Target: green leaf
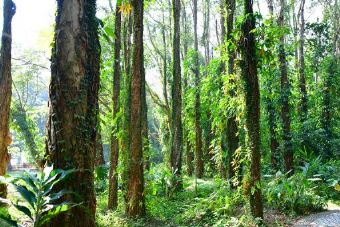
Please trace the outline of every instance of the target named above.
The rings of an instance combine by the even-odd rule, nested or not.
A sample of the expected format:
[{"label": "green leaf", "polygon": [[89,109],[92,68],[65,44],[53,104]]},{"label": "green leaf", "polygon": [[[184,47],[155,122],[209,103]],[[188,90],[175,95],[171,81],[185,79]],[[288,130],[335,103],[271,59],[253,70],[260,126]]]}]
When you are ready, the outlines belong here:
[{"label": "green leaf", "polygon": [[17,185],[13,184],[13,185],[23,198],[30,204],[32,208],[35,208],[36,197],[35,197],[34,193],[29,190],[24,186],[20,185]]},{"label": "green leaf", "polygon": [[24,206],[22,206],[18,204],[13,204],[14,207],[18,210],[25,214],[32,220],[33,220],[32,215],[30,209]]}]

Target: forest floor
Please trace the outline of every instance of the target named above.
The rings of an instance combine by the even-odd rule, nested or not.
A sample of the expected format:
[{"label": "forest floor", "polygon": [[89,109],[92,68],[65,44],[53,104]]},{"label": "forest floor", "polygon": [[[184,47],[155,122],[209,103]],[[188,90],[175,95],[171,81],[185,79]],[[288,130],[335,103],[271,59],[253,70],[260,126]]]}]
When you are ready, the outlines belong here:
[{"label": "forest floor", "polygon": [[[218,184],[213,179],[205,180],[198,180],[196,188],[194,179],[186,179],[183,191],[171,196],[150,195],[146,197],[147,203],[147,211],[148,215],[146,219],[130,220],[124,216],[124,206],[120,206],[116,212],[107,211],[107,193],[101,193],[98,197],[98,212],[97,217],[98,227],[118,226],[125,227],[214,227],[257,226],[250,224],[246,224],[249,219],[249,209],[245,204],[248,202],[239,198],[228,197],[229,193],[223,194],[224,189],[218,188]],[[287,215],[270,207],[265,207],[265,224],[269,227],[299,227],[316,226],[314,225],[295,225],[298,224],[311,224],[314,219],[310,217],[332,217],[336,214],[340,214],[332,211],[317,213],[311,216],[301,216]],[[331,210],[340,210],[339,206],[332,204]],[[324,225],[327,226],[340,226],[340,225]],[[229,207],[224,204],[230,203]]]}]

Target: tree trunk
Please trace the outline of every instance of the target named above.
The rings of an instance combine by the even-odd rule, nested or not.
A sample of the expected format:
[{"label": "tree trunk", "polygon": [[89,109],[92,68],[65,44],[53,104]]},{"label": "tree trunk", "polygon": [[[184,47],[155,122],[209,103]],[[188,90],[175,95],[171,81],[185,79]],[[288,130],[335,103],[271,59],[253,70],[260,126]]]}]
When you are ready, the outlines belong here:
[{"label": "tree trunk", "polygon": [[[273,169],[278,172],[280,166],[279,143],[277,137],[276,131],[277,127],[276,120],[276,111],[275,107],[273,103],[273,99],[271,98],[273,93],[273,83],[272,79],[269,79],[266,81],[269,95],[266,98],[266,104],[268,115],[268,119],[270,138],[270,139],[271,161]],[[273,0],[267,0],[269,12],[272,17],[274,13]],[[272,72],[269,74],[274,75],[275,72]]]},{"label": "tree trunk", "polygon": [[131,135],[130,145],[128,173],[127,194],[126,214],[131,217],[141,216],[145,216],[146,211],[145,209],[144,186],[143,154],[143,137],[142,133],[143,115],[143,90],[142,86],[145,85],[144,66],[143,30],[143,0],[132,0],[133,14],[133,50],[131,88],[131,102],[130,109],[131,113],[130,126],[130,137]]},{"label": "tree trunk", "polygon": [[[194,154],[192,150],[192,146],[188,137],[189,133],[188,132],[188,128],[184,127],[183,133],[184,133],[183,137],[186,142],[185,148],[186,162],[187,172],[188,176],[192,176],[194,170],[193,163],[194,158]],[[184,3],[181,4],[183,4],[182,17],[182,26],[184,31],[183,38],[184,36],[183,43],[183,50],[184,54],[183,58],[186,58],[188,51],[189,47],[188,46],[188,40],[187,36],[189,35],[189,31],[187,20],[187,15],[186,8]],[[188,82],[188,75],[185,71],[184,74],[183,93],[183,97],[186,91],[189,87]]]},{"label": "tree trunk", "polygon": [[242,26],[242,31],[243,37],[241,51],[242,56],[241,67],[245,88],[246,119],[246,124],[248,136],[249,149],[251,153],[250,185],[251,193],[249,191],[251,212],[254,217],[263,219],[263,208],[261,190],[260,183],[261,185],[261,170],[260,163],[261,165],[260,140],[260,98],[259,83],[257,73],[257,69],[256,46],[254,33],[252,32],[255,28],[255,18],[253,12],[253,2],[248,0],[244,0],[244,6],[245,10],[244,14],[246,18]]},{"label": "tree trunk", "polygon": [[124,132],[122,136],[121,143],[121,163],[123,167],[122,178],[122,190],[124,194],[124,199],[127,203],[126,191],[127,192],[128,168],[129,162],[130,140],[131,136],[130,129],[130,125],[131,113],[130,109],[131,105],[131,95],[130,97],[131,89],[131,49],[132,19],[132,14],[127,15],[129,16],[122,18],[124,19],[123,26],[123,53],[124,55],[123,60],[124,72],[123,70],[124,76],[123,84],[124,86],[121,91],[125,93],[121,95],[121,100],[123,111],[122,129]]},{"label": "tree trunk", "polygon": [[[231,113],[233,114],[227,119],[227,132],[228,154],[228,177],[230,180],[235,176],[235,172],[234,168],[232,164],[234,155],[239,145],[238,126],[235,113]],[[226,4],[227,14],[227,25],[226,38],[228,41],[232,39],[232,34],[234,26],[234,19],[235,9],[236,5],[235,0],[227,0]],[[234,63],[236,55],[235,51],[234,51],[228,45],[228,75],[231,76],[234,74]],[[232,97],[236,96],[235,90],[230,90],[228,94]],[[231,79],[230,83],[235,85],[235,80]]]},{"label": "tree trunk", "polygon": [[307,91],[306,85],[305,66],[304,52],[305,38],[305,20],[304,16],[305,0],[301,0],[300,11],[300,32],[299,53],[299,85],[301,94],[300,109],[300,117],[301,123],[304,123],[307,117],[308,108]]},{"label": "tree trunk", "polygon": [[52,51],[51,75],[48,128],[47,149],[49,160],[56,168],[78,170],[70,179],[58,186],[76,192],[76,196],[69,196],[64,199],[83,204],[55,217],[48,226],[56,227],[96,227],[95,221],[96,201],[94,189],[94,178],[93,174],[95,157],[96,141],[96,132],[98,109],[97,110],[99,80],[100,58],[100,46],[98,38],[98,24],[96,16],[96,0],[57,0],[57,12],[55,30],[54,45]]},{"label": "tree trunk", "polygon": [[[114,56],[114,61],[113,65],[114,69],[113,82],[113,120],[115,121],[120,110],[120,105],[119,101],[120,97],[120,86],[121,72],[120,63],[121,41],[121,15],[120,6],[117,1],[115,12],[115,33]],[[108,208],[115,210],[118,205],[118,175],[117,171],[119,154],[119,139],[117,135],[119,129],[118,124],[113,126],[113,131],[111,137],[111,154],[110,161],[109,184],[109,191]]]},{"label": "tree trunk", "polygon": [[[12,0],[4,0],[3,11],[3,28],[1,40],[0,73],[0,139],[0,176],[4,176],[7,170],[7,166],[10,160],[10,157],[8,153],[8,146],[11,142],[11,139],[9,129],[9,120],[12,90],[11,62],[12,38],[12,19],[15,13],[16,9],[15,5]],[[7,197],[7,188],[5,184],[0,184],[0,197],[5,198]]]},{"label": "tree trunk", "polygon": [[[281,99],[282,103],[281,110],[281,115],[283,126],[283,141],[284,145],[283,146],[284,160],[285,172],[293,173],[293,153],[291,139],[291,131],[290,108],[289,100],[290,90],[290,85],[288,77],[288,73],[286,56],[285,49],[285,36],[284,34],[280,37],[279,54],[280,69],[281,77]],[[285,0],[280,0],[280,11],[278,21],[278,25],[283,28],[285,27],[285,11],[286,5]]]},{"label": "tree trunk", "polygon": [[173,42],[173,75],[172,98],[172,137],[171,160],[171,164],[172,172],[175,178],[174,187],[177,188],[181,188],[182,186],[181,178],[182,158],[182,139],[183,141],[182,132],[182,91],[181,78],[180,45],[180,13],[181,7],[180,0],[173,0],[172,4],[173,4],[174,31]]},{"label": "tree trunk", "polygon": [[195,90],[196,88],[195,97],[195,131],[196,137],[195,142],[195,169],[197,178],[203,178],[204,170],[204,165],[202,147],[202,131],[201,127],[200,100],[200,70],[198,45],[197,22],[197,12],[198,14],[197,5],[197,0],[193,0],[193,9],[194,31],[194,39],[195,61],[194,71],[195,77]]},{"label": "tree trunk", "polygon": [[96,145],[96,156],[95,167],[100,166],[105,164],[104,153],[102,139],[101,132],[100,128],[97,128]]}]

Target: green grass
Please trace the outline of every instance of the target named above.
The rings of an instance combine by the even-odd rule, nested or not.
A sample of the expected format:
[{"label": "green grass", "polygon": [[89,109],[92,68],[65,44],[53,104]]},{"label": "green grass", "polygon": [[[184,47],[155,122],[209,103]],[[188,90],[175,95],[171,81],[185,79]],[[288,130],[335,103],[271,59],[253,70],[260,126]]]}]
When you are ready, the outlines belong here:
[{"label": "green grass", "polygon": [[170,227],[174,226],[178,227],[211,226],[224,226],[232,220],[231,216],[240,214],[241,207],[235,209],[239,202],[243,202],[242,198],[235,198],[231,197],[231,193],[227,190],[226,185],[219,184],[212,179],[206,180],[198,180],[196,188],[194,179],[190,178],[184,178],[184,190],[180,192],[175,193],[171,196],[161,195],[152,195],[148,194],[146,197],[147,211],[147,217],[143,219],[139,219],[131,220],[124,216],[124,207],[121,193],[119,203],[120,205],[116,212],[106,210],[107,204],[107,192],[101,193],[97,198],[97,223],[99,227],[117,226],[128,227],[140,227],[144,226],[151,227]]}]

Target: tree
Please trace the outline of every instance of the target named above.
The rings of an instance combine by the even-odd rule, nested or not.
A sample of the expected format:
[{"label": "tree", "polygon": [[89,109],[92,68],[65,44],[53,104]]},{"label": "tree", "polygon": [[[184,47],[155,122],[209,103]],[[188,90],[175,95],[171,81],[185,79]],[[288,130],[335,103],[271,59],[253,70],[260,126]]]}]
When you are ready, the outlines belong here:
[{"label": "tree", "polygon": [[47,129],[47,150],[48,162],[53,163],[54,168],[78,170],[68,180],[58,186],[77,193],[64,199],[74,202],[81,203],[81,206],[74,207],[66,214],[58,215],[48,226],[71,227],[95,226],[96,199],[94,189],[94,178],[93,173],[94,167],[96,143],[97,110],[99,80],[100,56],[100,46],[98,38],[98,21],[96,17],[96,0],[71,0],[67,1],[57,0],[57,12],[54,38],[51,61],[51,80],[49,96],[49,115]]},{"label": "tree", "polygon": [[133,16],[133,50],[131,88],[131,102],[130,109],[131,113],[130,126],[130,147],[128,169],[127,196],[126,197],[127,201],[126,214],[131,217],[141,216],[145,215],[144,182],[143,157],[142,123],[143,119],[142,107],[143,103],[143,90],[142,86],[145,84],[144,67],[143,29],[143,0],[132,0]]},{"label": "tree", "polygon": [[[281,84],[281,115],[283,127],[283,143],[284,163],[285,171],[288,172],[290,171],[290,174],[292,174],[293,166],[293,152],[291,140],[291,131],[290,108],[289,100],[290,90],[290,83],[288,77],[288,69],[286,57],[285,46],[285,37],[284,33],[280,36],[279,53],[280,70]],[[278,19],[278,24],[281,28],[285,29],[285,14],[286,4],[285,0],[280,0],[280,11]]]},{"label": "tree", "polygon": [[[273,83],[275,79],[275,68],[268,66],[270,67],[266,67],[266,71],[267,70],[269,75],[271,75],[271,78],[268,78],[266,82],[266,86],[268,90],[268,94],[266,98],[266,107],[268,114],[268,119],[270,138],[271,161],[274,171],[278,171],[280,167],[279,162],[280,164],[279,145],[279,144],[276,131],[277,129],[277,124],[276,122],[277,116],[274,99],[273,97],[274,95],[273,89],[274,91],[274,83]],[[267,0],[268,7],[271,17],[273,17],[274,13],[273,0]],[[273,26],[273,18],[271,18],[271,22],[270,25]]]},{"label": "tree", "polygon": [[198,43],[197,24],[197,15],[198,11],[197,6],[197,0],[193,0],[193,10],[194,32],[194,40],[195,60],[194,69],[193,69],[195,76],[195,131],[195,143],[195,160],[196,168],[195,166],[196,175],[198,178],[202,178],[204,173],[204,165],[202,147],[202,135],[200,107],[200,71]]},{"label": "tree", "polygon": [[[115,33],[114,56],[114,61],[113,65],[114,69],[113,82],[113,121],[115,122],[120,109],[119,98],[120,100],[120,87],[121,69],[120,63],[121,41],[121,14],[119,2],[117,1],[115,13]],[[114,124],[111,140],[111,154],[110,161],[109,184],[109,192],[108,209],[116,209],[118,205],[118,175],[117,171],[119,154],[119,142],[117,134],[118,132],[118,124]]]},{"label": "tree", "polygon": [[254,32],[252,32],[255,28],[255,17],[253,11],[253,1],[244,0],[244,14],[245,18],[242,27],[242,41],[241,48],[242,60],[240,64],[242,77],[244,82],[245,90],[246,120],[246,124],[248,139],[248,144],[251,155],[250,180],[251,193],[249,191],[251,212],[254,217],[259,218],[263,218],[263,208],[261,190],[261,158],[260,145],[261,141],[260,134],[260,96],[259,83],[257,73],[257,68],[256,45]]},{"label": "tree", "polygon": [[[8,153],[8,146],[11,142],[11,139],[9,129],[9,120],[12,90],[11,60],[12,42],[12,19],[16,11],[16,7],[12,0],[4,0],[3,11],[3,28],[1,40],[0,73],[0,139],[0,176],[4,176],[7,170],[7,166],[10,160],[10,157]],[[0,184],[0,196],[6,199],[7,193],[7,188],[5,184]]]},{"label": "tree", "polygon": [[304,49],[305,41],[305,21],[304,14],[305,4],[305,0],[301,0],[299,13],[300,21],[300,32],[299,53],[299,84],[301,95],[300,106],[301,113],[300,115],[301,121],[303,124],[307,117],[308,107],[307,90],[306,86],[305,65]]},{"label": "tree", "polygon": [[[235,113],[230,113],[227,122],[227,127],[226,134],[227,132],[228,156],[228,178],[231,179],[235,176],[235,173],[233,165],[232,166],[234,154],[237,149],[239,145],[238,126]],[[227,0],[225,3],[227,15],[226,20],[222,25],[227,27],[223,30],[227,32],[222,36],[229,42],[232,41],[232,35],[234,24],[234,19],[235,9],[236,5],[235,0]],[[229,43],[228,46],[228,58],[227,71],[230,78],[231,76],[230,83],[235,86],[235,80],[232,78],[235,70],[234,63],[236,55],[235,51],[233,49]],[[229,92],[230,97],[235,97],[236,93],[233,87]]]},{"label": "tree", "polygon": [[172,134],[171,161],[171,165],[172,171],[176,178],[175,187],[181,187],[181,183],[180,176],[181,178],[182,158],[182,145],[183,141],[182,128],[182,92],[180,52],[180,19],[181,5],[180,0],[172,0],[173,8],[174,27],[173,42],[173,73],[172,96]]}]

